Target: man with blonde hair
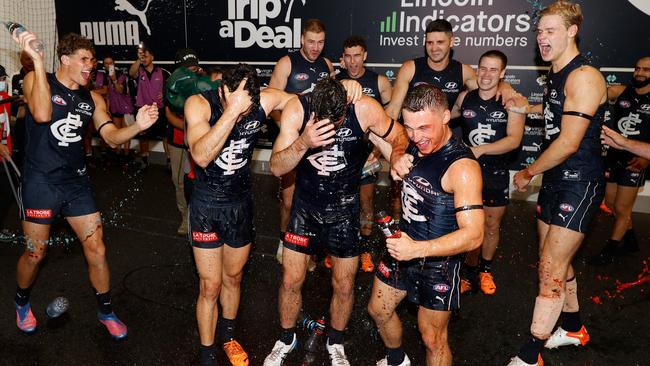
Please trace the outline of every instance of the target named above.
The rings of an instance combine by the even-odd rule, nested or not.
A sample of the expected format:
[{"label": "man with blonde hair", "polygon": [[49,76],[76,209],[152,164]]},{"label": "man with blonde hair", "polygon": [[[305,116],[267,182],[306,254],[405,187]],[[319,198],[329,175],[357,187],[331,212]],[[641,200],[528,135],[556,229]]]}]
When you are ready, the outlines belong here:
[{"label": "man with blonde hair", "polygon": [[[604,161],[601,156],[601,143],[599,137],[607,93],[605,81],[597,69],[588,65],[587,60],[579,52],[576,41],[580,25],[583,19],[580,6],[564,1],[559,1],[542,10],[538,27],[537,40],[542,59],[551,63],[542,104],[546,127],[546,134],[542,154],[535,162],[514,176],[514,185],[522,192],[536,174],[544,174],[537,205],[540,252],[539,273],[540,282],[532,319],[531,336],[508,366],[543,365],[540,353],[543,347],[552,348],[567,345],[584,346],[589,340],[589,335],[580,320],[575,275],[571,262],[583,239],[588,226],[604,196]],[[561,313],[562,325],[550,335]],[[542,112],[541,105],[531,109]]]}]

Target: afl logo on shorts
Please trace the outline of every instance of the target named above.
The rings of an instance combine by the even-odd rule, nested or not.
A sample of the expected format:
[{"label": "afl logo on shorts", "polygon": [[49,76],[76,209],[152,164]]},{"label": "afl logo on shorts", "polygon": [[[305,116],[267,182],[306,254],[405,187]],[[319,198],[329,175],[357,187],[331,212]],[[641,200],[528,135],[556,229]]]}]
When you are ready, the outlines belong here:
[{"label": "afl logo on shorts", "polygon": [[81,103],[79,103],[77,107],[82,110],[87,111],[91,110],[92,107],[87,103],[83,102]]},{"label": "afl logo on shorts", "polygon": [[574,207],[572,205],[565,203],[561,203],[559,206],[560,210],[561,210],[564,212],[572,212],[574,211]]},{"label": "afl logo on shorts", "polygon": [[244,127],[245,130],[252,130],[257,129],[260,125],[261,124],[260,121],[254,120],[255,121],[250,121],[245,124]]},{"label": "afl logo on shorts", "polygon": [[300,73],[296,75],[295,74],[294,79],[300,81],[304,81],[309,79],[309,75],[305,73]]},{"label": "afl logo on shorts", "polygon": [[342,137],[342,138],[351,136],[352,134],[352,130],[348,128],[342,128],[338,130],[336,134],[338,137]]},{"label": "afl logo on shorts", "polygon": [[501,119],[505,117],[505,112],[501,111],[495,111],[490,113],[490,117],[497,119]]},{"label": "afl logo on shorts", "polygon": [[58,105],[65,106],[67,105],[66,101],[59,95],[53,95],[52,98],[52,102],[53,102]]},{"label": "afl logo on shorts", "polygon": [[466,109],[468,110],[463,111],[463,117],[466,118],[472,118],[476,117],[476,112],[472,111],[474,110]]},{"label": "afl logo on shorts", "polygon": [[631,104],[629,101],[625,100],[621,100],[619,103],[619,105],[623,108],[628,108],[632,105]]},{"label": "afl logo on shorts", "polygon": [[443,293],[448,292],[450,288],[449,285],[445,284],[436,284],[434,285],[433,286],[433,290],[437,292]]},{"label": "afl logo on shorts", "polygon": [[456,89],[458,86],[459,85],[455,82],[448,82],[445,84],[445,88],[450,89]]}]

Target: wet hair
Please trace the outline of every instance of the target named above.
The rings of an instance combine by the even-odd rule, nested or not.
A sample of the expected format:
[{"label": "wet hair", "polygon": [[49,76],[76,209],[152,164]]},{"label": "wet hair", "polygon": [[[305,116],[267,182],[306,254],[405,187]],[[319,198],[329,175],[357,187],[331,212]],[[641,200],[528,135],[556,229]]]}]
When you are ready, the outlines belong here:
[{"label": "wet hair", "polygon": [[317,33],[326,32],[326,29],[323,23],[318,19],[308,19],[305,23],[301,34],[304,35],[308,32],[312,32]]},{"label": "wet hair", "polygon": [[498,50],[489,50],[481,55],[479,59],[479,66],[483,58],[488,57],[492,58],[496,58],[500,60],[502,64],[502,69],[505,69],[507,65],[508,61],[507,56],[502,52]]},{"label": "wet hair", "polygon": [[315,115],[317,121],[325,119],[328,119],[333,122],[340,120],[345,114],[347,102],[347,93],[342,83],[339,81],[332,78],[325,78],[317,82],[311,95],[310,108]]},{"label": "wet hair", "polygon": [[558,15],[562,18],[566,28],[568,28],[572,25],[576,25],[579,29],[584,18],[579,4],[575,4],[568,1],[560,0],[551,4],[547,7],[541,10],[539,14],[539,18],[549,15]]},{"label": "wet hair", "polygon": [[68,33],[62,37],[59,41],[57,48],[57,55],[59,59],[64,55],[73,55],[76,51],[81,49],[90,51],[94,55],[95,53],[94,46],[91,40],[79,34],[75,33]]},{"label": "wet hair", "polygon": [[256,69],[247,64],[241,63],[224,72],[222,77],[221,88],[223,93],[224,86],[227,86],[231,92],[237,89],[241,81],[245,78],[247,79],[244,88],[250,95],[252,101],[251,112],[260,108],[260,84]]},{"label": "wet hair", "polygon": [[412,112],[419,112],[427,109],[439,111],[448,109],[448,103],[446,95],[439,89],[433,85],[425,84],[421,84],[412,89],[406,96],[401,109]]},{"label": "wet hair", "polygon": [[425,32],[425,34],[436,32],[442,32],[446,33],[449,37],[453,36],[453,32],[451,23],[449,21],[442,19],[436,19],[438,20],[431,21],[427,26]]},{"label": "wet hair", "polygon": [[344,41],[343,46],[343,50],[347,49],[345,48],[350,48],[358,46],[361,47],[364,52],[367,51],[367,46],[365,41],[363,37],[356,35],[354,35],[349,37]]}]

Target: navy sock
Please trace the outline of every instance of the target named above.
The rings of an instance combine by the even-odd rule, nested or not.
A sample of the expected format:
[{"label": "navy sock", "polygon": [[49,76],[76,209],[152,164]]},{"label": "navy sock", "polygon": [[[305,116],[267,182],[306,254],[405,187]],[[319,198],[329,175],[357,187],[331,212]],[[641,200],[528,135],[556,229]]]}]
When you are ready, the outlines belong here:
[{"label": "navy sock", "polygon": [[488,260],[481,257],[480,259],[479,268],[479,272],[491,272],[491,270],[492,260]]},{"label": "navy sock", "polygon": [[289,329],[282,328],[281,336],[280,340],[287,345],[290,345],[293,341],[295,333],[295,327],[291,327],[293,328],[287,328]]},{"label": "navy sock", "polygon": [[96,291],[98,290],[92,289],[94,290],[100,313],[107,315],[113,312],[112,305],[112,298],[110,290],[106,292],[101,294]]},{"label": "navy sock", "polygon": [[234,339],[235,319],[220,318],[218,322],[218,336],[221,342],[224,343],[228,342]]},{"label": "navy sock", "polygon": [[29,302],[31,290],[31,287],[24,289],[17,286],[17,289],[15,297],[15,303],[19,306],[24,306]]},{"label": "navy sock", "polygon": [[211,366],[216,365],[216,350],[214,346],[214,344],[206,346],[204,345],[200,345],[199,349],[201,366]]},{"label": "navy sock", "polygon": [[544,347],[545,341],[537,338],[531,335],[530,339],[528,340],[520,350],[517,356],[523,361],[530,364],[536,364],[538,359],[539,354]]},{"label": "navy sock", "polygon": [[562,328],[569,332],[577,332],[582,328],[582,324],[580,315],[579,311],[577,312],[561,312],[562,322]]},{"label": "navy sock", "polygon": [[405,354],[401,347],[397,347],[399,348],[386,348],[387,362],[389,366],[400,365],[403,361],[405,357]]},{"label": "navy sock", "polygon": [[344,340],[344,331],[340,331],[335,329],[331,327],[328,327],[328,331],[327,335],[328,339],[328,344],[331,345],[338,344],[342,344]]}]

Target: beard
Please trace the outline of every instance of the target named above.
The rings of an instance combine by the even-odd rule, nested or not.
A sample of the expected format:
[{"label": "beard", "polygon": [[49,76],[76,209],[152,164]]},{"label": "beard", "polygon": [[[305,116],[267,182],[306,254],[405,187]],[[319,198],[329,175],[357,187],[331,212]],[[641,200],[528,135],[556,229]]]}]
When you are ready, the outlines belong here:
[{"label": "beard", "polygon": [[642,81],[635,78],[633,78],[631,83],[633,87],[637,88],[638,89],[642,88],[648,85],[650,85],[650,78],[646,78],[646,79]]}]

